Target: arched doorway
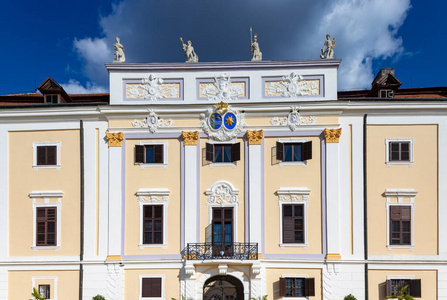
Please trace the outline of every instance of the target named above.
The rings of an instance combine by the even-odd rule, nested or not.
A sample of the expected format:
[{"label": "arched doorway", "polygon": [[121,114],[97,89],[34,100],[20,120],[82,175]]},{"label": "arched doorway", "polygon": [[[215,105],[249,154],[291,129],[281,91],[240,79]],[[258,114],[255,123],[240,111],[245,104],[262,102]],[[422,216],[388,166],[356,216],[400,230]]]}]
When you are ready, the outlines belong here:
[{"label": "arched doorway", "polygon": [[242,283],[236,278],[232,276],[226,275],[220,275],[209,278],[207,281],[206,279],[203,289],[203,300],[244,300],[244,288]]}]

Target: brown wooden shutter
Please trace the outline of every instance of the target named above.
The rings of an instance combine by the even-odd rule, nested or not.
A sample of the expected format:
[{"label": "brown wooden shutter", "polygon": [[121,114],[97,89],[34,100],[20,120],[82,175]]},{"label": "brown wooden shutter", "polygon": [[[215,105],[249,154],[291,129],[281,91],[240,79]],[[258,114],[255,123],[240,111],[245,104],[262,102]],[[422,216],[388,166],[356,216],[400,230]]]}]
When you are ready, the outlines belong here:
[{"label": "brown wooden shutter", "polygon": [[163,163],[163,145],[154,145],[154,163]]},{"label": "brown wooden shutter", "polygon": [[286,278],[281,278],[279,279],[280,293],[280,297],[285,297],[286,291]]},{"label": "brown wooden shutter", "polygon": [[206,160],[209,161],[213,162],[214,160],[214,148],[213,144],[207,143],[206,144]]},{"label": "brown wooden shutter", "polygon": [[46,163],[46,148],[43,146],[37,146],[37,165],[45,165]]},{"label": "brown wooden shutter", "polygon": [[411,207],[409,206],[401,206],[400,209],[400,214],[401,220],[406,221],[411,220]]},{"label": "brown wooden shutter", "polygon": [[315,296],[315,279],[313,278],[305,278],[304,283],[304,296]]},{"label": "brown wooden shutter", "polygon": [[413,279],[415,280],[410,280],[409,289],[410,287],[410,292],[412,297],[421,297],[421,279]]},{"label": "brown wooden shutter", "polygon": [[390,214],[391,220],[396,221],[400,221],[401,219],[401,208],[402,207],[393,205],[391,206],[390,207]]},{"label": "brown wooden shutter", "polygon": [[162,279],[160,278],[143,278],[142,281],[142,292],[141,297],[161,297],[161,290],[162,286],[161,285]]},{"label": "brown wooden shutter", "polygon": [[240,143],[235,143],[237,144],[232,144],[232,159],[233,163],[235,161],[239,161],[240,159]]},{"label": "brown wooden shutter", "polygon": [[312,141],[308,141],[310,142],[303,143],[302,146],[302,161],[308,160],[312,159]]},{"label": "brown wooden shutter", "polygon": [[386,296],[392,296],[391,289],[391,280],[386,280]]},{"label": "brown wooden shutter", "polygon": [[145,147],[142,145],[136,145],[135,148],[135,163],[144,163],[144,155]]},{"label": "brown wooden shutter", "polygon": [[279,142],[276,142],[276,158],[277,160],[281,160],[281,162],[284,158],[284,144]]},{"label": "brown wooden shutter", "polygon": [[283,208],[283,243],[294,243],[295,241],[294,221],[293,214],[291,215],[293,216],[285,216],[285,207],[290,205],[284,205]]}]

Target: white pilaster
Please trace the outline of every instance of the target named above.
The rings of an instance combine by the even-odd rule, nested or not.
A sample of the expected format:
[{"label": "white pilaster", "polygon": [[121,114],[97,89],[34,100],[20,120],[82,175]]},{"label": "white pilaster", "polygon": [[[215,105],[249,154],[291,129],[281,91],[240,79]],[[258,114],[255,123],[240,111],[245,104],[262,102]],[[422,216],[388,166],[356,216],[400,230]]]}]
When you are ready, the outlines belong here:
[{"label": "white pilaster", "polygon": [[8,130],[7,126],[0,126],[0,164],[2,167],[0,171],[0,189],[1,193],[0,200],[0,204],[2,208],[0,211],[0,237],[4,242],[0,244],[0,258],[2,261],[6,260],[8,256],[9,234],[8,230],[9,228],[8,224],[9,200],[9,179],[8,175],[9,171],[9,153],[8,146],[9,148],[8,137]]},{"label": "white pilaster", "polygon": [[109,214],[108,217],[109,221],[108,244],[108,256],[114,256],[121,255],[122,233],[121,234],[122,216],[122,178],[123,174],[121,158],[122,160],[122,147],[109,147],[109,205],[108,210]]},{"label": "white pilaster", "polygon": [[199,217],[200,207],[198,206],[199,192],[199,188],[200,184],[199,179],[199,174],[200,158],[199,156],[200,144],[199,139],[196,145],[184,145],[184,184],[185,214],[184,218],[185,238],[185,246],[189,243],[200,243],[200,231],[199,233],[200,223]]},{"label": "white pilaster", "polygon": [[447,257],[447,218],[444,217],[447,215],[447,185],[445,184],[447,181],[447,158],[444,153],[447,153],[447,123],[445,118],[439,119],[439,127],[438,136],[439,140],[438,159],[438,175],[439,173],[438,182],[439,191],[438,196],[438,209],[439,207],[438,215],[439,229],[438,228],[439,239],[438,237],[439,245],[439,255],[442,257]]},{"label": "white pilaster", "polygon": [[263,175],[261,162],[264,160],[262,156],[262,145],[254,144],[248,144],[248,200],[249,208],[244,208],[249,210],[249,243],[258,243],[258,252],[261,252],[262,246],[261,244],[262,240],[262,229],[265,224],[260,224],[262,217],[262,199],[263,183],[262,181]]}]

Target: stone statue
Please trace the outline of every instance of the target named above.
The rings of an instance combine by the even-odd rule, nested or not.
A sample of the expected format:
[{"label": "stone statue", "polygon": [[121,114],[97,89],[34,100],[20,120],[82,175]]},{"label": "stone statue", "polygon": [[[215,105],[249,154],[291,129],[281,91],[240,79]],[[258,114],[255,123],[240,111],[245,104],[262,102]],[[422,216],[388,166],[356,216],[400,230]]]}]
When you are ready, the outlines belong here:
[{"label": "stone statue", "polygon": [[[327,34],[326,36],[326,40],[322,49],[321,48],[321,53],[320,58],[323,59],[333,59],[334,52],[333,48],[334,49],[336,43],[336,39],[334,37],[332,41],[330,39],[330,34]],[[326,48],[326,49],[323,48],[327,47]]]},{"label": "stone statue", "polygon": [[124,46],[120,43],[120,39],[117,37],[115,38],[116,42],[114,45],[113,44],[115,51],[114,57],[115,61],[114,62],[124,63],[125,61]]},{"label": "stone statue", "polygon": [[257,41],[257,34],[255,33],[253,37],[253,41],[252,41],[250,46],[250,50],[253,54],[251,61],[262,61],[262,53],[260,50],[259,45]]},{"label": "stone statue", "polygon": [[187,42],[187,46],[186,44],[184,44],[182,37],[180,37],[180,40],[182,44],[182,48],[184,52],[185,51],[186,62],[198,62],[199,59],[197,54],[195,53],[194,49],[190,40]]}]

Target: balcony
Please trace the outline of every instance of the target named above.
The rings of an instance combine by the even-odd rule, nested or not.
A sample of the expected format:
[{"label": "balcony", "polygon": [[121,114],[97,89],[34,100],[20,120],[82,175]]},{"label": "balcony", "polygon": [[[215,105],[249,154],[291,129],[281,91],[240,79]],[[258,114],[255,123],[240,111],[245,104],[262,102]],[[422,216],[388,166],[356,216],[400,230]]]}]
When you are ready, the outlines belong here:
[{"label": "balcony", "polygon": [[223,244],[201,243],[188,243],[183,255],[183,258],[189,260],[202,260],[227,259],[250,260],[258,260],[258,243],[239,243]]}]

